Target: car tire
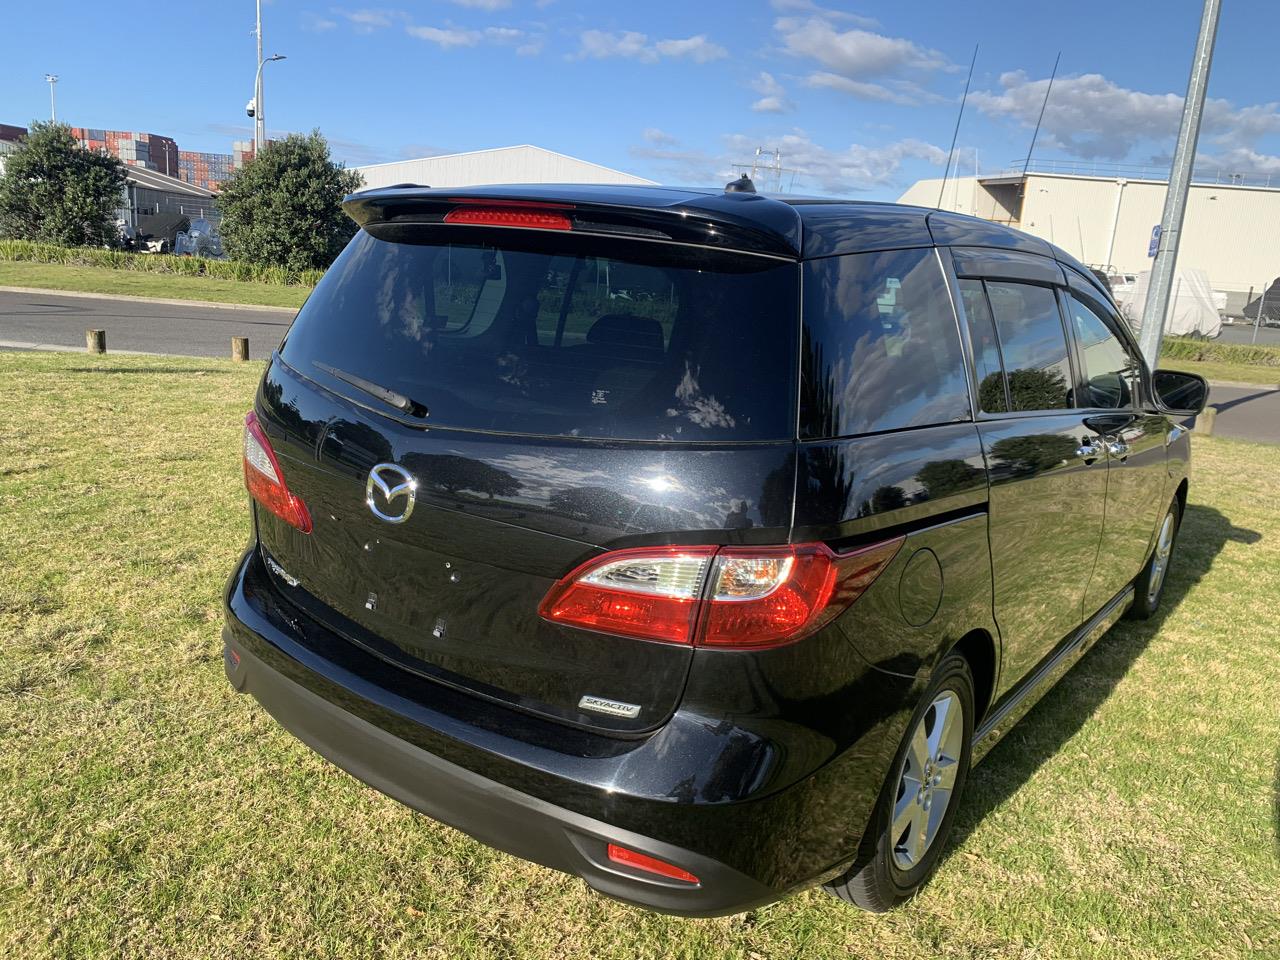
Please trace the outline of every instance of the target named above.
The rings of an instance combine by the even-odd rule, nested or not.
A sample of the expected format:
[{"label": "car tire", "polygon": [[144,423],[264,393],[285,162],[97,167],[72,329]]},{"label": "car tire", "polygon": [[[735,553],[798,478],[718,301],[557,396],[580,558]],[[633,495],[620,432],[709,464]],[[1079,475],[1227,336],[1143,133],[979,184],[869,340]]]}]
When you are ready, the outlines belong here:
[{"label": "car tire", "polygon": [[[884,912],[913,897],[932,875],[944,851],[970,768],[974,718],[974,682],[968,662],[957,653],[949,653],[939,664],[909,723],[855,861],[845,875],[823,886],[832,895],[870,912]],[[931,746],[940,717],[938,711],[946,704],[936,750]],[[937,811],[938,801],[945,801],[946,807]]]},{"label": "car tire", "polygon": [[1180,503],[1176,498],[1171,504],[1162,520],[1156,536],[1156,543],[1146,564],[1134,582],[1135,597],[1126,615],[1131,620],[1145,620],[1154,615],[1161,601],[1180,525],[1181,513]]}]

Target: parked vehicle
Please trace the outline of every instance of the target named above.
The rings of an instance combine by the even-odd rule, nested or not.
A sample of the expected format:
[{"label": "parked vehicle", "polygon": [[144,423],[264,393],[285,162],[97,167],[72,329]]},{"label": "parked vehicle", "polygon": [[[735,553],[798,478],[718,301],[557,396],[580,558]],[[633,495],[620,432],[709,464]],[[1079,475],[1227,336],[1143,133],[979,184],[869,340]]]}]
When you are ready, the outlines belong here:
[{"label": "parked vehicle", "polygon": [[244,430],[244,473],[254,521],[252,541],[226,587],[226,675],[312,748],[380,791],[502,850],[577,875],[608,896],[674,914],[713,915],[740,911],[815,883],[868,910],[885,910],[914,894],[937,866],[971,766],[1120,616],[1151,617],[1159,604],[1187,493],[1188,435],[1178,420],[1203,408],[1208,386],[1196,375],[1148,370],[1109,297],[1084,266],[1042,240],[967,216],[887,204],[765,198],[736,186],[727,192],[638,187],[385,188],[352,195],[343,206],[362,228],[307,301],[268,368]]}]

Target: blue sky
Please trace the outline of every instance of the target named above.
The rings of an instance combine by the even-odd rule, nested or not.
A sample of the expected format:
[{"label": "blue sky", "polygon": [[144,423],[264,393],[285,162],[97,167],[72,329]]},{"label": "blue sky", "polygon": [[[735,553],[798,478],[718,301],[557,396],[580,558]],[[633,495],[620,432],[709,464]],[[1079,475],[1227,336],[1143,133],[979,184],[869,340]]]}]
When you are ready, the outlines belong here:
[{"label": "blue sky", "polygon": [[[320,129],[348,165],[529,142],[668,183],[718,183],[759,148],[781,150],[787,186],[798,191],[893,199],[916,178],[940,175],[974,43],[982,44],[960,139],[960,167],[994,171],[1025,154],[1055,54],[1063,58],[1035,156],[1104,163],[1166,163],[1175,138],[1201,1],[1032,3],[876,2],[823,6],[810,0],[659,1],[620,4],[563,0],[441,0],[370,5],[275,0],[264,5],[266,48],[289,58],[267,66],[267,119],[271,131]],[[161,6],[53,1],[14,5],[5,13],[6,51],[0,63],[0,122],[21,123],[49,116],[45,72],[57,73],[59,118],[75,124],[173,135],[182,149],[230,152],[230,140],[252,134],[245,113],[255,66],[252,0],[210,0]],[[1280,174],[1280,96],[1274,71],[1274,38],[1280,34],[1280,5],[1270,0],[1238,0],[1224,5],[1200,155],[1202,168]]]}]

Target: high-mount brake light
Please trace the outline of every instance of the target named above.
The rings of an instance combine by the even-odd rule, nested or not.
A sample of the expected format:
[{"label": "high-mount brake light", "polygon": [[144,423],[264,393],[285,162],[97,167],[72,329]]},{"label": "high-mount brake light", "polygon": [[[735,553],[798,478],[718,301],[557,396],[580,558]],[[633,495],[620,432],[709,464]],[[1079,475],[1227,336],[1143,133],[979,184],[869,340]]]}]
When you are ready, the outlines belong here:
[{"label": "high-mount brake light", "polygon": [[539,607],[540,615],[551,622],[634,638],[726,648],[761,648],[793,642],[821,628],[855,601],[895,557],[904,539],[900,537],[846,553],[836,553],[821,542],[770,547],[723,547],[707,546],[643,548],[608,552],[580,566],[553,586]]},{"label": "high-mount brake light", "polygon": [[607,854],[610,861],[648,873],[693,884],[701,883],[697,877],[684,869],[654,857],[611,843],[607,846]]},{"label": "high-mount brake light", "polygon": [[574,209],[570,205],[537,203],[522,201],[494,201],[475,202],[460,201],[461,205],[450,210],[444,217],[444,223],[454,224],[508,227],[569,231],[574,228],[567,211]]},{"label": "high-mount brake light", "polygon": [[252,497],[268,511],[304,533],[311,533],[312,519],[303,501],[289,490],[277,457],[255,413],[251,411],[246,415],[243,436],[243,469],[246,488]]}]

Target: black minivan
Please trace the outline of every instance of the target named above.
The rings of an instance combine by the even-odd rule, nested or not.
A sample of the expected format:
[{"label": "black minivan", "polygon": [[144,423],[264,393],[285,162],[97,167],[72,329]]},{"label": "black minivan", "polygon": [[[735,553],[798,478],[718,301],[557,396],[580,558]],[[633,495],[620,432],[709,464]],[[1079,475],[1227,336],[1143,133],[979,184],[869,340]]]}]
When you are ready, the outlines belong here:
[{"label": "black minivan", "polygon": [[343,204],[362,229],[316,287],[268,367],[244,429],[244,478],[251,497],[254,537],[225,590],[227,676],[309,746],[375,788],[494,847],[580,877],[601,893],[671,914],[712,915],[738,912],[815,883],[864,908],[882,911],[912,895],[936,867],[971,766],[1121,616],[1149,617],[1158,605],[1187,492],[1189,440],[1182,422],[1208,399],[1202,378],[1148,369],[1107,293],[1083,265],[1045,241],[968,216],[888,204],[766,197],[739,181],[722,190],[547,185],[454,189],[406,186],[359,192]]}]

